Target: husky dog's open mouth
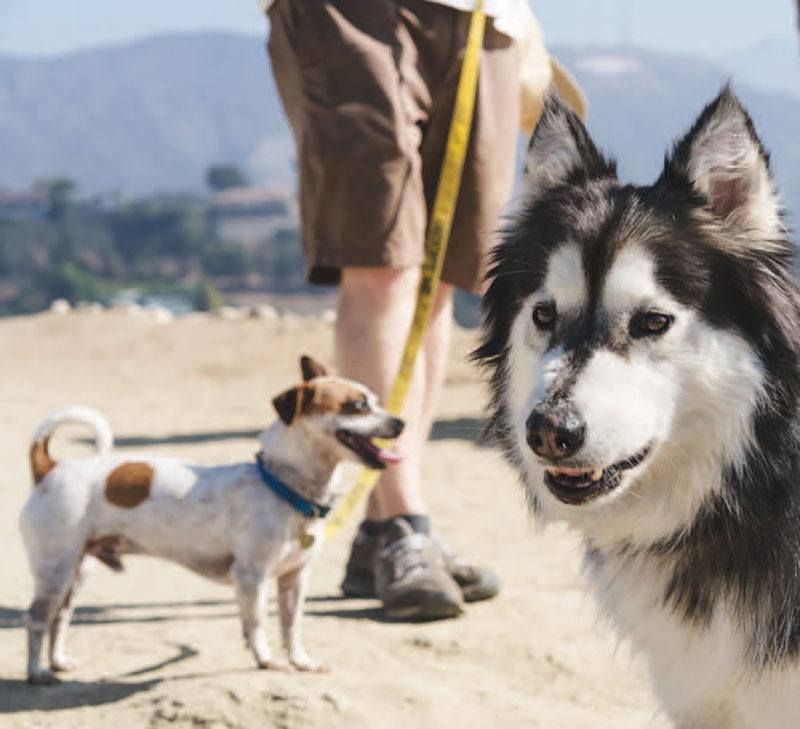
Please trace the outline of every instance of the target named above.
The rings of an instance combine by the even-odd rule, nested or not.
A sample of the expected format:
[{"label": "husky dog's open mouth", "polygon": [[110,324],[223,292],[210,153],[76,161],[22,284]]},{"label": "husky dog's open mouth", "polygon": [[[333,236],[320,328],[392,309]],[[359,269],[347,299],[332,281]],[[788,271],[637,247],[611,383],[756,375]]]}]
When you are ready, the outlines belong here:
[{"label": "husky dog's open mouth", "polygon": [[390,450],[382,448],[373,442],[371,438],[345,429],[338,429],[335,434],[338,440],[357,455],[368,468],[383,469],[389,464],[396,463],[403,459],[401,455]]},{"label": "husky dog's open mouth", "polygon": [[562,502],[572,505],[577,505],[585,503],[601,495],[608,493],[617,487],[621,481],[624,472],[635,468],[642,464],[651,452],[651,446],[648,445],[636,454],[605,468],[598,467],[590,468],[583,468],[552,466],[546,467],[544,481],[551,493]]}]

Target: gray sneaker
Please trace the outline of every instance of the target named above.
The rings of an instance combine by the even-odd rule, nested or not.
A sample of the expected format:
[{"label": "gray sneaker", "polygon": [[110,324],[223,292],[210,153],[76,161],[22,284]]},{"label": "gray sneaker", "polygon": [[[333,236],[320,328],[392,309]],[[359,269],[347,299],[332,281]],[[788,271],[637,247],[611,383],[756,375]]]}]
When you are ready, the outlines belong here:
[{"label": "gray sneaker", "polygon": [[[341,587],[342,593],[348,597],[361,598],[376,598],[374,571],[374,560],[380,544],[381,535],[369,535],[362,526],[358,531],[352,544]],[[447,571],[461,589],[463,600],[468,603],[493,598],[499,593],[500,585],[499,578],[493,570],[468,563],[458,556],[444,544],[436,534],[430,537],[440,548]]]},{"label": "gray sneaker", "polygon": [[388,617],[407,620],[434,620],[456,617],[462,613],[463,598],[458,585],[448,573],[442,552],[438,544],[427,535],[415,532],[406,520],[397,518],[389,521],[380,538],[379,547],[374,557],[373,567],[375,590]]},{"label": "gray sneaker", "polygon": [[467,563],[445,545],[434,535],[434,538],[440,546],[447,570],[461,590],[464,601],[468,603],[490,599],[496,596],[500,590],[500,584],[499,577],[493,570]]},{"label": "gray sneaker", "polygon": [[362,524],[357,532],[351,546],[351,550],[345,570],[345,574],[340,587],[345,596],[355,598],[376,598],[374,582],[373,564],[375,556],[379,548],[380,536],[368,534]]}]

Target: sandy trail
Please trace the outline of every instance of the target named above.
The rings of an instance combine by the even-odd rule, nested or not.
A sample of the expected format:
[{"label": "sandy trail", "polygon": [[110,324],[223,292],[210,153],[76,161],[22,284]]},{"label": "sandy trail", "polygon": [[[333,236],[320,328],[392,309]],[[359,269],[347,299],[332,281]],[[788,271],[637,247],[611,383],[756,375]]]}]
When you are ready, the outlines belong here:
[{"label": "sandy trail", "polygon": [[[514,726],[571,729],[665,729],[669,724],[658,715],[641,666],[597,621],[593,604],[581,587],[577,538],[555,527],[539,535],[528,521],[514,475],[494,451],[474,445],[485,396],[476,371],[464,359],[475,340],[472,333],[457,332],[448,379],[426,466],[427,493],[437,527],[455,548],[499,569],[505,588],[496,601],[475,605],[460,620],[420,625],[385,623],[373,602],[342,599],[337,591],[350,534],[328,543],[314,571],[304,627],[308,649],[334,669],[326,675],[260,673],[243,647],[232,592],[165,562],[129,557],[124,576],[98,569],[80,595],[69,650],[82,664],[56,688],[30,688],[23,682],[24,640],[21,614],[30,597],[31,581],[15,521],[30,488],[27,455],[30,432],[51,409],[76,402],[98,408],[108,416],[123,449],[175,455],[207,464],[251,458],[256,448],[252,435],[272,418],[270,396],[297,379],[296,356],[306,351],[330,363],[332,338],[329,326],[312,319],[223,321],[198,315],[163,325],[127,313],[52,314],[0,321],[0,402],[4,436],[0,442],[0,543],[4,552],[0,585],[0,726],[11,729],[132,729],[142,727],[268,727],[322,729],[341,727],[460,727]],[[60,457],[87,447],[64,435],[53,446]],[[277,623],[272,617],[270,636],[277,646]]]}]

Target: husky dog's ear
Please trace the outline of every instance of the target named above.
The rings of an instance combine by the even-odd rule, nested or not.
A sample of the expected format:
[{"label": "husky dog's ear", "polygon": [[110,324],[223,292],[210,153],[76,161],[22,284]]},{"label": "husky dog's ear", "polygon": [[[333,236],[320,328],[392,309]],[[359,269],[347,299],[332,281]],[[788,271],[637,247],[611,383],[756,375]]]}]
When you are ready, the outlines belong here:
[{"label": "husky dog's ear", "polygon": [[308,381],[318,377],[323,377],[328,374],[326,368],[309,356],[303,355],[300,360],[301,371],[304,381]]},{"label": "husky dog's ear", "polygon": [[779,237],[781,232],[780,209],[769,170],[769,160],[758,137],[751,119],[739,100],[729,87],[725,87],[717,98],[705,108],[689,133],[676,145],[671,159],[667,160],[662,178],[677,174],[690,181],[694,188],[707,200],[710,211],[718,219],[768,239]]},{"label": "husky dog's ear", "polygon": [[549,190],[575,179],[589,179],[616,176],[616,164],[608,160],[598,151],[581,120],[556,94],[551,92],[546,98],[543,111],[528,147],[525,166],[524,186],[529,199],[538,199]]},{"label": "husky dog's ear", "polygon": [[287,390],[273,398],[272,403],[280,418],[286,425],[290,425],[303,411],[310,400],[313,399],[313,386],[306,386],[300,385]]}]

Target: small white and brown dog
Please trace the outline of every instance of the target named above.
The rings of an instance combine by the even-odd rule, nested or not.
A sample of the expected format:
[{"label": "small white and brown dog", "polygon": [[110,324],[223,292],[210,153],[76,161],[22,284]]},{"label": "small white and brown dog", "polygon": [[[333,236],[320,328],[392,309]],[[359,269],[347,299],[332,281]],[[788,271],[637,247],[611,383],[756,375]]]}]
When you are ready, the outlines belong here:
[{"label": "small white and brown dog", "polygon": [[[287,667],[272,657],[264,627],[269,577],[276,577],[281,633],[290,664],[300,670],[318,670],[322,667],[305,652],[299,629],[309,566],[321,543],[322,520],[340,489],[340,464],[354,460],[373,468],[383,468],[400,457],[373,444],[372,438],[394,439],[401,434],[404,423],[378,406],[376,395],[358,383],[330,375],[310,357],[300,359],[304,382],[273,398],[279,418],[259,435],[260,451],[254,461],[208,468],[162,457],[132,457],[111,451],[113,438],[107,420],[91,409],[75,407],[53,413],[37,428],[29,455],[35,486],[20,516],[20,526],[35,582],[35,595],[27,614],[29,683],[52,683],[56,673],[74,665],[63,651],[75,593],[92,556],[115,570],[122,570],[121,555],[134,553],[166,558],[206,577],[235,585],[244,637],[260,668]],[[48,452],[48,439],[62,422],[81,422],[94,428],[97,454],[56,463]],[[44,633],[49,632],[49,670],[41,665]]]}]

